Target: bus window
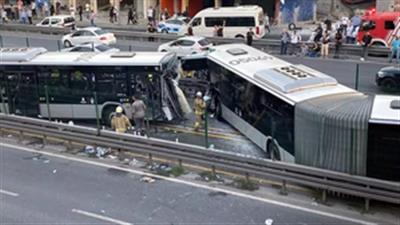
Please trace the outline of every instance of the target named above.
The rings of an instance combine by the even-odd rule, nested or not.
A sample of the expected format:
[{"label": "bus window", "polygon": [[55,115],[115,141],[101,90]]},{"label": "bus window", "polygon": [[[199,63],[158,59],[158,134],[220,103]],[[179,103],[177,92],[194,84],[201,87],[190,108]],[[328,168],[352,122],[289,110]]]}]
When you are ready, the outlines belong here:
[{"label": "bus window", "polygon": [[215,25],[222,26],[223,26],[224,22],[224,20],[227,18],[219,17],[206,17],[205,19],[205,23],[206,27],[214,27]]},{"label": "bus window", "polygon": [[385,21],[384,28],[387,30],[394,30],[395,28],[395,26],[394,21]]},{"label": "bus window", "polygon": [[375,21],[363,21],[361,26],[361,30],[363,31],[367,31],[375,29],[376,25]]}]

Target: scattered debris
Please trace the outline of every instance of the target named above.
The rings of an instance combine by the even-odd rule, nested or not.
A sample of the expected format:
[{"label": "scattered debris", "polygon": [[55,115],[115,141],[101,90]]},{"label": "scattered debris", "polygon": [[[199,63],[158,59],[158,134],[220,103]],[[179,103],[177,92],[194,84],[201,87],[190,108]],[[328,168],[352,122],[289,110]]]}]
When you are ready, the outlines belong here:
[{"label": "scattered debris", "polygon": [[46,164],[47,164],[51,161],[47,159],[42,162]]},{"label": "scattered debris", "polygon": [[155,182],[155,179],[151,178],[153,177],[143,176],[140,180],[140,181],[148,183],[152,183]]},{"label": "scattered debris", "polygon": [[316,206],[318,206],[318,203],[314,201],[311,203],[311,205]]},{"label": "scattered debris", "polygon": [[208,182],[211,181],[224,182],[223,178],[218,174],[214,173],[210,171],[204,171],[199,174],[202,179],[203,180]]},{"label": "scattered debris", "polygon": [[58,171],[55,169],[52,171],[53,173],[54,174]]},{"label": "scattered debris", "polygon": [[269,218],[270,219],[266,219],[265,221],[265,225],[272,225],[273,224],[273,220]]},{"label": "scattered debris", "polygon": [[84,151],[87,154],[91,157],[97,156],[95,157],[101,158],[105,156],[109,153],[111,152],[111,150],[110,148],[96,147],[96,148],[92,146],[89,145],[85,146]]},{"label": "scattered debris", "polygon": [[165,176],[169,176],[172,170],[172,169],[168,164],[164,163],[159,164],[155,163],[151,164],[153,165],[148,166],[148,169],[151,171],[153,171],[160,175]]},{"label": "scattered debris", "polygon": [[129,166],[135,166],[138,162],[134,157],[129,163]]},{"label": "scattered debris", "polygon": [[117,159],[117,156],[113,155],[108,155],[107,157],[110,159]]},{"label": "scattered debris", "polygon": [[105,214],[105,210],[101,210],[101,213],[104,214]]}]

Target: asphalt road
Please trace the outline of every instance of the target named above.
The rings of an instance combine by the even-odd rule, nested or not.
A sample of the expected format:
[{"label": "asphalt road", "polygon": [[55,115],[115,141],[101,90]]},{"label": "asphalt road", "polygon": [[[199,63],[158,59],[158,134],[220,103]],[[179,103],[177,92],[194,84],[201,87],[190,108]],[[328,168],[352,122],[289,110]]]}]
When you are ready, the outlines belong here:
[{"label": "asphalt road", "polygon": [[302,207],[290,206],[284,202],[276,203],[255,199],[250,196],[221,191],[211,187],[207,188],[188,182],[184,184],[173,180],[156,180],[153,184],[140,181],[142,174],[129,171],[124,171],[109,167],[99,161],[96,165],[88,163],[83,159],[79,161],[68,159],[70,156],[57,157],[41,155],[1,144],[0,149],[0,224],[120,224],[124,225],[133,224],[257,224],[267,224],[266,219],[272,219],[274,224],[319,224],[340,225],[359,224],[358,221],[336,215]]},{"label": "asphalt road", "polygon": [[[351,88],[355,88],[356,72],[356,63],[360,64],[359,83],[359,90],[368,94],[400,94],[398,93],[386,93],[382,91],[375,85],[374,81],[376,72],[381,68],[388,65],[381,62],[371,61],[362,62],[358,60],[345,59],[330,59],[322,60],[324,59],[304,58],[286,56],[282,58],[292,63],[304,64],[329,75],[336,78],[341,83]],[[57,42],[62,38],[59,36],[55,36],[32,34],[28,34],[29,46],[41,46],[53,51],[58,50],[58,46]],[[142,42],[136,41],[118,41],[116,47],[124,51],[156,51],[158,46],[161,43]],[[2,34],[3,40],[3,45],[7,47],[16,47],[27,46],[26,36],[22,33],[11,33],[7,32],[7,33]]]}]

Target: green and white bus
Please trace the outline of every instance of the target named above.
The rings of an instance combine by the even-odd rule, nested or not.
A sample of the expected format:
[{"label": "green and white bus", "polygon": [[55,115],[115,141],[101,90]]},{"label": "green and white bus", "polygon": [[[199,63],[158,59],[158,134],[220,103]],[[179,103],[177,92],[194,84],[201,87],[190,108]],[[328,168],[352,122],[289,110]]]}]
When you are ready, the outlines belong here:
[{"label": "green and white bus", "polygon": [[35,117],[69,119],[96,119],[95,92],[97,93],[97,102],[99,114],[104,122],[108,123],[116,107],[122,105],[126,114],[131,116],[129,103],[132,95],[140,95],[148,106],[147,118],[154,120],[171,120],[175,118],[181,118],[183,114],[178,98],[182,92],[178,90],[177,83],[178,78],[175,66],[177,58],[174,53],[142,52],[92,53],[47,52],[45,48],[0,48],[0,81],[2,97],[1,111],[21,115]]}]

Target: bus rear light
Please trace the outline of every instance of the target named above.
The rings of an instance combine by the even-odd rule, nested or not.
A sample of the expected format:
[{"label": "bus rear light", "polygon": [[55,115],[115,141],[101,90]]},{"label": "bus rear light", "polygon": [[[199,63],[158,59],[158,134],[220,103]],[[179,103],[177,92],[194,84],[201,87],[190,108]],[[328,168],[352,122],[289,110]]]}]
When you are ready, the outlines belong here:
[{"label": "bus rear light", "polygon": [[258,25],[256,28],[256,34],[259,35],[260,35],[260,27]]},{"label": "bus rear light", "polygon": [[107,37],[100,37],[100,40],[103,41],[107,40]]}]

